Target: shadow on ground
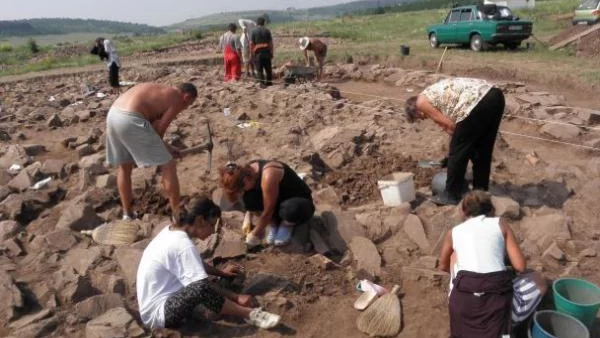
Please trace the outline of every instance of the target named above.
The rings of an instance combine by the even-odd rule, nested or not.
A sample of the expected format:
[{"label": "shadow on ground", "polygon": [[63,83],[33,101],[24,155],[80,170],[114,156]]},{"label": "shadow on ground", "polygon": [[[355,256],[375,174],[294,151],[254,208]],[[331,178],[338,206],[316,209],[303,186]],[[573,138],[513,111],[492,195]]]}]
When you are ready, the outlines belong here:
[{"label": "shadow on ground", "polygon": [[553,208],[562,208],[563,204],[573,195],[572,191],[566,187],[565,183],[543,180],[538,183],[529,183],[521,186],[513,184],[509,182],[501,184],[495,184],[490,187],[490,191],[493,195],[500,196],[507,196],[518,202],[521,206],[536,207],[547,206]]}]

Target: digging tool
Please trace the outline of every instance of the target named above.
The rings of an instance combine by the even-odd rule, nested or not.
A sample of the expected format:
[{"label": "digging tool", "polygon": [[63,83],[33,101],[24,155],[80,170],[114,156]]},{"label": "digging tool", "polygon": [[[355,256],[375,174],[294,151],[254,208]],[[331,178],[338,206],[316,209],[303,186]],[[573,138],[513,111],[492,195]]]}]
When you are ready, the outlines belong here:
[{"label": "digging tool", "polygon": [[212,165],[212,153],[214,146],[212,138],[213,135],[209,120],[206,120],[208,142],[202,145],[197,146],[181,150],[180,153],[181,157],[202,152],[207,151],[208,153],[208,167],[205,173],[210,173]]},{"label": "digging tool", "polygon": [[443,63],[448,47],[446,46],[442,55],[439,62],[437,67],[435,73],[439,73],[441,71]]},{"label": "digging tool", "polygon": [[418,167],[421,168],[443,168],[447,167],[448,158],[446,157],[440,160],[422,160],[418,162]]},{"label": "digging tool", "polygon": [[394,285],[394,286],[390,293],[385,294],[378,299],[362,313],[359,316],[357,320],[357,325],[360,331],[367,334],[372,337],[392,337],[397,335],[401,329],[401,323],[402,311],[400,301],[398,297],[400,289],[399,285]]}]

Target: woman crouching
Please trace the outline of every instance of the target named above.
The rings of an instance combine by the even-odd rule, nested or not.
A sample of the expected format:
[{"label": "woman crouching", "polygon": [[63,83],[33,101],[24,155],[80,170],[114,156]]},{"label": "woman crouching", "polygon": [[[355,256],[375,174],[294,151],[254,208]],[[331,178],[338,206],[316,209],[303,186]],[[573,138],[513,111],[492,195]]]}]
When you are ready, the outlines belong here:
[{"label": "woman crouching", "polygon": [[201,305],[214,313],[244,318],[250,324],[267,329],[277,325],[280,317],[253,307],[255,303],[253,296],[233,293],[218,286],[208,280],[209,275],[225,277],[234,276],[242,270],[237,266],[229,266],[222,271],[204,264],[191,238],[205,239],[214,232],[215,225],[221,214],[220,208],[207,198],[203,197],[190,203],[189,208],[182,210],[178,222],[165,227],[149,244],[144,251],[137,272],[137,295],[141,318],[145,325],[151,328],[172,328],[180,326],[185,320],[190,318],[196,306]]},{"label": "woman crouching", "polygon": [[[449,305],[451,338],[496,338],[510,334],[513,325],[521,323],[533,313],[547,289],[544,279],[538,272],[526,273],[526,262],[511,228],[494,215],[495,211],[489,194],[478,190],[466,194],[462,202],[462,211],[465,221],[452,229],[447,235],[440,254],[439,269],[451,273]],[[518,274],[515,279],[514,273],[508,270],[505,264],[506,254],[513,268]]]},{"label": "woman crouching", "polygon": [[291,241],[294,226],[308,222],[312,217],[315,211],[310,188],[287,164],[278,161],[254,160],[243,166],[239,166],[232,162],[228,163],[220,172],[221,185],[227,197],[232,203],[242,199],[245,210],[260,214],[256,227],[246,238],[246,244],[250,247],[259,245],[264,236],[266,244],[273,244],[277,246],[287,245]]}]

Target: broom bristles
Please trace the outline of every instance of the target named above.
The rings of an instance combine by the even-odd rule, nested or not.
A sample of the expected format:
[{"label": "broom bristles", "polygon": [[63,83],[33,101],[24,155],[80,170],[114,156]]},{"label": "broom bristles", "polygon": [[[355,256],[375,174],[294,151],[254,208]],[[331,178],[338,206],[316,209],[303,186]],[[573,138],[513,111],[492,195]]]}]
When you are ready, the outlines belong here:
[{"label": "broom bristles", "polygon": [[85,234],[91,235],[94,241],[100,244],[109,245],[121,245],[134,243],[138,237],[139,225],[134,221],[125,221],[119,220],[110,223],[102,224],[91,231],[81,232]]},{"label": "broom bristles", "polygon": [[391,292],[382,296],[378,299],[359,316],[357,320],[357,325],[360,331],[367,334],[372,337],[377,336],[385,337],[396,336],[399,332],[401,328],[401,313],[400,302],[397,294],[399,290],[399,286],[395,285]]}]

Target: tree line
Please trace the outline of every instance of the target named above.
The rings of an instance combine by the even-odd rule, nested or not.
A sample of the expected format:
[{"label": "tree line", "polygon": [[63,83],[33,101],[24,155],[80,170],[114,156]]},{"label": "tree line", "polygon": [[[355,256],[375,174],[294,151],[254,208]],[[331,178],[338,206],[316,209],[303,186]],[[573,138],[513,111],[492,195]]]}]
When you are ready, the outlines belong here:
[{"label": "tree line", "polygon": [[75,33],[93,33],[116,34],[122,33],[141,34],[156,34],[165,33],[164,29],[143,24],[138,24],[104,20],[86,19],[50,18],[52,19],[35,19],[4,21],[0,21],[0,36],[4,37],[15,36],[47,35]]},{"label": "tree line", "polygon": [[462,0],[423,0],[421,1],[413,1],[397,5],[381,6],[363,10],[353,13],[355,15],[375,15],[389,13],[408,12],[426,10],[445,8],[450,8],[456,6],[470,5],[475,3],[479,3],[484,1]]}]

